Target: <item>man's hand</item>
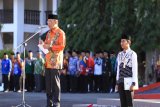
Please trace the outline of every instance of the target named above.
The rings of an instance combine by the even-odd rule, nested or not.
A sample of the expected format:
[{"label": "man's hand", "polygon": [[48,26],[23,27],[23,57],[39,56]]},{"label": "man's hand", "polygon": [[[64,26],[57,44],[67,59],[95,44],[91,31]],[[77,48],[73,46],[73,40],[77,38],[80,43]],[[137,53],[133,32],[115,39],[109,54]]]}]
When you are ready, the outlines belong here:
[{"label": "man's hand", "polygon": [[42,46],[46,49],[49,49],[50,47],[50,45],[49,44],[45,44]]},{"label": "man's hand", "polygon": [[134,91],[135,90],[135,86],[133,85],[130,86],[130,91]]},{"label": "man's hand", "polygon": [[64,70],[61,70],[61,74],[66,75],[67,75],[66,69],[62,69]]},{"label": "man's hand", "polygon": [[39,44],[43,45],[44,44],[43,40],[39,40]]}]

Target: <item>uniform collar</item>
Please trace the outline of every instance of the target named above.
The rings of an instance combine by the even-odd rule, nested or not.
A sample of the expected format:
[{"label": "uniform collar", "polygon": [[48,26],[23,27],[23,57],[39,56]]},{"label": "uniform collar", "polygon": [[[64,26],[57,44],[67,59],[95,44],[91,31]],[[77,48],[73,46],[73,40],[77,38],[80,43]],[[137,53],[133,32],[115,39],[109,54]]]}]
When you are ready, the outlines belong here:
[{"label": "uniform collar", "polygon": [[10,58],[4,58],[4,60],[8,60]]},{"label": "uniform collar", "polygon": [[58,29],[58,26],[51,29],[52,33],[53,32],[57,29]]},{"label": "uniform collar", "polygon": [[131,50],[130,47],[125,51],[122,52],[127,53]]}]

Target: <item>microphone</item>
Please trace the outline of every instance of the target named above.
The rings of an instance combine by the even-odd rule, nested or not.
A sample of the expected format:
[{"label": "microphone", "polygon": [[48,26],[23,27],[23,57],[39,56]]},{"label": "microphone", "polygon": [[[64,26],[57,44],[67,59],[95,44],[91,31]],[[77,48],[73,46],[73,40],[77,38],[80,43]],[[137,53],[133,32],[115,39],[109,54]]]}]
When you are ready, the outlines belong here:
[{"label": "microphone", "polygon": [[49,26],[45,25],[41,25],[43,26],[39,26],[38,29],[47,28]]}]

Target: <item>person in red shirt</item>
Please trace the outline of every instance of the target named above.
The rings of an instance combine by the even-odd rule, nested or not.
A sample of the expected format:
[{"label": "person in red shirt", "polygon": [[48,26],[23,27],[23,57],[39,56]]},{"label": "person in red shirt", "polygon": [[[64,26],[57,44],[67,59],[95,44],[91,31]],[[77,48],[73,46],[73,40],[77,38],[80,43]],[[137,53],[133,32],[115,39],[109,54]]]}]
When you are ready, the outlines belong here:
[{"label": "person in red shirt", "polygon": [[93,92],[94,88],[93,90],[94,75],[94,60],[92,56],[90,55],[90,51],[86,51],[86,62],[87,66],[86,71],[88,75],[87,76],[87,83],[89,86],[89,92]]},{"label": "person in red shirt", "polygon": [[79,86],[79,91],[82,93],[86,93],[88,91],[87,82],[87,76],[86,67],[87,69],[86,60],[85,51],[83,51],[82,50],[81,55],[79,59],[78,65],[79,75],[79,84],[80,88]]}]

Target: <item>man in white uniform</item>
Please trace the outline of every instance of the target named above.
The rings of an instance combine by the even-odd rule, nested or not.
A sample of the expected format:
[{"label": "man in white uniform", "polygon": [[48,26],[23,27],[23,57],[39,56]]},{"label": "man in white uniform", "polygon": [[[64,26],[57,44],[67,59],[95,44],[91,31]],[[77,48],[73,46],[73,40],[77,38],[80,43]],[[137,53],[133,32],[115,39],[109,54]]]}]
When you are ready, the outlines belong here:
[{"label": "man in white uniform", "polygon": [[[138,89],[138,68],[137,59],[137,55],[134,51],[130,49],[130,46],[131,42],[129,38],[126,34],[122,34],[121,41],[121,46],[123,50],[124,51],[121,51],[118,55],[117,59],[118,63],[117,68],[117,72],[116,79],[117,83],[116,88],[118,89],[120,97],[121,107],[133,107],[133,91],[136,89]],[[130,82],[129,89],[125,89],[126,85],[126,82],[124,82],[124,78],[125,79],[128,78],[130,79]]]}]

